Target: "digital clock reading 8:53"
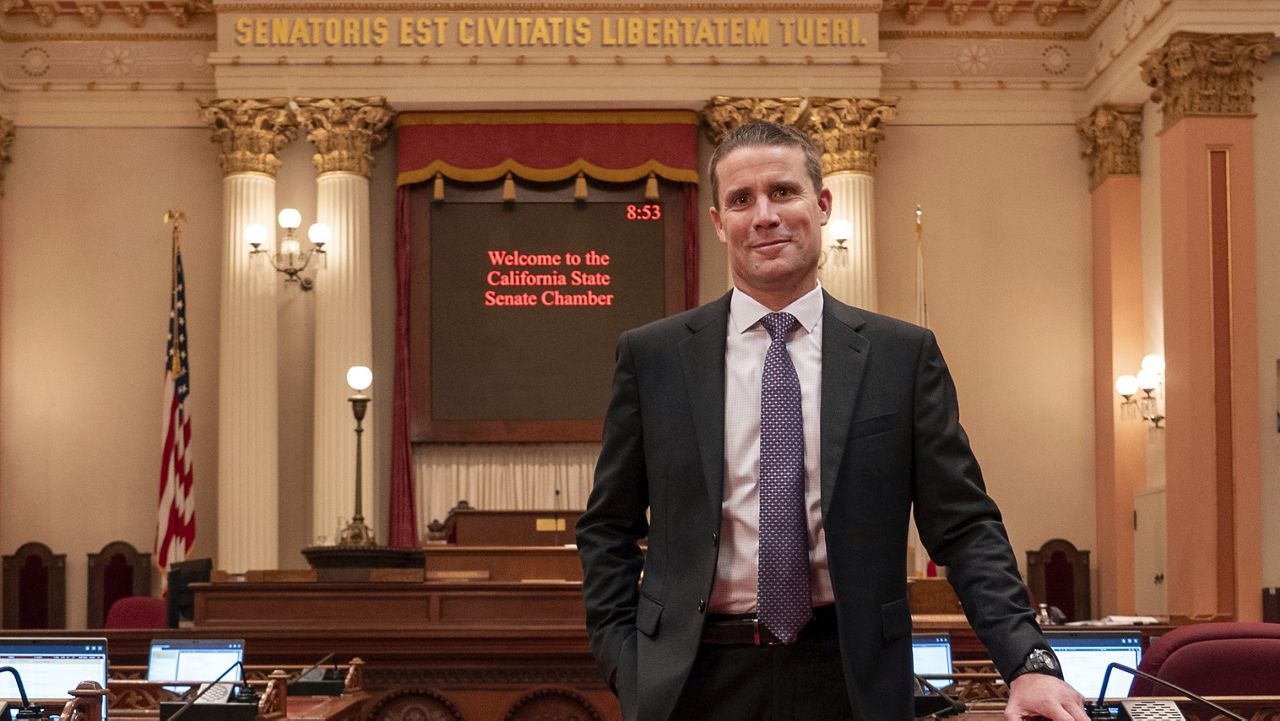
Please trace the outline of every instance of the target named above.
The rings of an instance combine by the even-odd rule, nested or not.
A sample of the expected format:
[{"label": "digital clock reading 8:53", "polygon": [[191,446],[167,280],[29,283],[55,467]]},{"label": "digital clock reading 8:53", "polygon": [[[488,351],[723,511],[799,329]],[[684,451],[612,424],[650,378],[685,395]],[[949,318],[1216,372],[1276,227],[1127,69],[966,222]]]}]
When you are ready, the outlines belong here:
[{"label": "digital clock reading 8:53", "polygon": [[629,204],[625,206],[626,219],[629,221],[654,221],[662,219],[662,205],[655,203],[647,203],[645,204]]}]

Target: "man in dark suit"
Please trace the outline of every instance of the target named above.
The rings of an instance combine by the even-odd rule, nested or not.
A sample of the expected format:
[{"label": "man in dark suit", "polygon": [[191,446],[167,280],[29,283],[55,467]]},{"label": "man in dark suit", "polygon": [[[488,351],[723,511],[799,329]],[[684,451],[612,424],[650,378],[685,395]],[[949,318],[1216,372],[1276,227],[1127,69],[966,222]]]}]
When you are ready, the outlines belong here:
[{"label": "man in dark suit", "polygon": [[710,212],[717,235],[728,248],[735,289],[718,301],[622,334],[593,493],[577,527],[591,646],[628,720],[903,719],[912,718],[911,627],[905,579],[908,515],[913,510],[922,541],[933,559],[945,566],[972,625],[1011,688],[1007,719],[1040,714],[1056,721],[1087,721],[1079,695],[1066,685],[1033,617],[997,507],[988,496],[958,416],[954,386],[930,331],[845,305],[825,294],[817,282],[821,226],[828,221],[832,195],[822,187],[820,159],[810,140],[791,127],[755,121],[730,132],[708,164],[715,203]]}]

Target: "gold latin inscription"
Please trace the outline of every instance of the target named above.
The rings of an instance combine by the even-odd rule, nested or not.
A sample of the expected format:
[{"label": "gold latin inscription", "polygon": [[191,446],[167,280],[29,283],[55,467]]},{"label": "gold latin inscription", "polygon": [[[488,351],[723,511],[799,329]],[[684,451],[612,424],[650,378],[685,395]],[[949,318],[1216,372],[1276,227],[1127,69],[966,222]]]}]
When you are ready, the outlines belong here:
[{"label": "gold latin inscription", "polygon": [[262,48],[371,47],[552,48],[723,48],[748,47],[859,48],[867,43],[860,35],[858,16],[807,16],[680,15],[602,15],[515,15],[409,15],[396,17],[355,15],[271,16],[241,16],[234,20],[234,38],[237,46]]}]

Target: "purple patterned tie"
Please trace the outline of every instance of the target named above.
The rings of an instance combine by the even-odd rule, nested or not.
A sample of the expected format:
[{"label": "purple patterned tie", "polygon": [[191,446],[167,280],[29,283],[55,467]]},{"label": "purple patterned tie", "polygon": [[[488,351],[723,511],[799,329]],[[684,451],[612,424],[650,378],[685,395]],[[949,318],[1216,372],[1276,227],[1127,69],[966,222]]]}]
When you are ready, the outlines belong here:
[{"label": "purple patterned tie", "polygon": [[772,339],[764,360],[761,396],[759,495],[759,535],[757,609],[758,618],[777,638],[787,643],[794,642],[799,631],[811,617],[811,601],[805,488],[804,443],[800,383],[786,346],[788,332],[799,323],[790,313],[770,313],[760,320]]}]

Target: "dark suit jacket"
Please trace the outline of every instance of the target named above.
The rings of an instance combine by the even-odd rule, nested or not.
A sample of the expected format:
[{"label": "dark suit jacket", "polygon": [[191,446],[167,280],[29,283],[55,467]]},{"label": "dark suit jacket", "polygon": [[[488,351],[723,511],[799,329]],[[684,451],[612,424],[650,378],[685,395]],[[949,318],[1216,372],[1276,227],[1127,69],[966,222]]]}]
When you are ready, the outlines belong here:
[{"label": "dark suit jacket", "polygon": [[[1043,645],[997,507],[986,493],[979,468],[959,421],[954,386],[931,331],[848,306],[824,295],[821,400],[821,504],[845,676],[853,709],[860,719],[912,719],[911,626],[905,579],[908,515],[913,510],[922,541],[933,559],[946,567],[969,620],[1006,678],[1034,647]],[[728,294],[713,303],[624,333],[618,342],[616,370],[593,491],[576,530],[584,570],[584,593],[591,646],[604,678],[615,678],[625,718],[646,721],[668,719],[697,652],[716,567],[724,465],[724,362],[729,301]],[[636,545],[647,534],[647,555]]]}]

